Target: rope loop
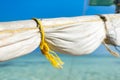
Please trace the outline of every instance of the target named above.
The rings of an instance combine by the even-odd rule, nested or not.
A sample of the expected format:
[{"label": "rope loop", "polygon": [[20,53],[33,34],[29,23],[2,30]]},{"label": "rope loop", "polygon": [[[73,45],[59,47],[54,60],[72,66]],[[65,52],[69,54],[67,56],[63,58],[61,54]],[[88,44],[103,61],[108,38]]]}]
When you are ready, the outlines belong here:
[{"label": "rope loop", "polygon": [[64,64],[60,58],[59,58],[55,52],[50,49],[46,41],[45,40],[45,34],[44,29],[42,25],[42,23],[39,19],[35,18],[32,19],[37,23],[37,27],[38,27],[41,35],[41,39],[40,48],[42,53],[49,61],[55,68],[59,69],[63,68],[62,65]]},{"label": "rope loop", "polygon": [[[106,37],[103,42],[102,42],[105,47],[107,50],[108,52],[109,50],[109,54],[110,52],[113,56],[120,57],[119,53],[116,52],[109,48],[109,45],[106,43],[111,43],[109,39],[111,39],[106,35]],[[109,33],[108,32],[106,22],[107,21],[106,17],[102,15],[98,15],[100,18],[104,23],[106,34]],[[114,45],[113,44],[113,46],[114,46]]]}]

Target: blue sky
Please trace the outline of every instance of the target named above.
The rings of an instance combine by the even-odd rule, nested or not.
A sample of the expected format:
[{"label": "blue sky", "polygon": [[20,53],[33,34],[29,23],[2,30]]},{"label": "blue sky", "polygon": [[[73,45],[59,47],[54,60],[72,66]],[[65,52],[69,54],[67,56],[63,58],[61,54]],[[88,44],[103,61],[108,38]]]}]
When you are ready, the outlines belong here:
[{"label": "blue sky", "polygon": [[[61,17],[82,16],[83,14],[84,9],[83,11],[84,1],[86,0],[0,0],[0,19],[1,23],[3,21],[10,21],[19,20],[30,19],[34,17],[43,18],[48,18]],[[113,6],[106,6],[108,7],[102,6],[88,6],[86,2],[87,7],[86,5],[85,15],[89,15],[102,14],[110,14],[115,12],[115,8],[114,4]],[[102,45],[101,47],[98,48],[95,52],[95,54],[101,52],[107,53],[106,52]]]},{"label": "blue sky", "polygon": [[[83,14],[83,10],[84,2],[86,0],[0,0],[0,21],[7,21],[16,20],[27,19],[31,19],[32,17],[47,18],[59,17],[68,16],[68,17],[73,16],[81,16]],[[95,7],[95,6],[93,7],[87,6],[86,13],[86,15],[101,14],[114,13],[114,6],[104,7]]]}]

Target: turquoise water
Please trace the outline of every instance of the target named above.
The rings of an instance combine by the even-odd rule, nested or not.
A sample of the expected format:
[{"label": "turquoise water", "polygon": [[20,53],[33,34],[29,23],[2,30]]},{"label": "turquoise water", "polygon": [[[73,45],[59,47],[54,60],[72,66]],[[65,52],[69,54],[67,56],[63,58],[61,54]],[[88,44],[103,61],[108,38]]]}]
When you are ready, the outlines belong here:
[{"label": "turquoise water", "polygon": [[0,63],[0,80],[120,80],[120,59],[118,58],[112,57],[92,56],[76,56],[62,55],[60,56],[65,63],[64,68],[61,70],[54,69],[45,58],[44,56],[40,55],[32,55],[34,54],[25,56],[9,61]]}]

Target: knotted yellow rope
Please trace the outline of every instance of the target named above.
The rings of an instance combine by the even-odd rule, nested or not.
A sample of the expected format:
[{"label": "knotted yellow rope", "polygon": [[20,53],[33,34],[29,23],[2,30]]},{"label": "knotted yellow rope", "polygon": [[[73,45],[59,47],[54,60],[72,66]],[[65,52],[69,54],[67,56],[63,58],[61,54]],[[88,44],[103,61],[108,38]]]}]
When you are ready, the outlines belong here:
[{"label": "knotted yellow rope", "polygon": [[37,27],[39,28],[41,36],[41,40],[40,47],[42,54],[45,55],[45,56],[50,62],[54,67],[59,69],[63,68],[62,65],[64,64],[54,51],[51,50],[48,45],[46,41],[45,40],[45,33],[43,28],[42,23],[39,19],[33,18],[33,21],[34,19],[37,23]]}]

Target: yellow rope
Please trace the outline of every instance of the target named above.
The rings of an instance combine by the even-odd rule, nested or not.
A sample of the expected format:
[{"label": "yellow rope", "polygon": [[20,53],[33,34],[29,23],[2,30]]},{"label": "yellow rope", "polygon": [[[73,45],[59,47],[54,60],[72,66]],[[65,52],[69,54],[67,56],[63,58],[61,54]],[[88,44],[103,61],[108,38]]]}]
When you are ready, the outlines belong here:
[{"label": "yellow rope", "polygon": [[37,27],[39,28],[41,35],[41,39],[40,48],[43,55],[45,55],[45,56],[50,62],[54,67],[59,69],[63,68],[62,65],[64,64],[54,51],[50,50],[50,49],[46,41],[45,40],[45,33],[43,28],[42,23],[39,19],[33,18],[33,21],[34,19],[37,23]]}]

